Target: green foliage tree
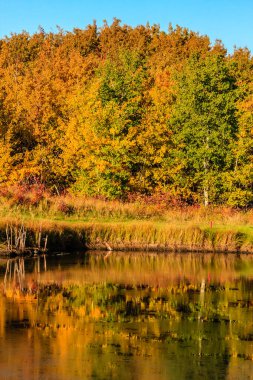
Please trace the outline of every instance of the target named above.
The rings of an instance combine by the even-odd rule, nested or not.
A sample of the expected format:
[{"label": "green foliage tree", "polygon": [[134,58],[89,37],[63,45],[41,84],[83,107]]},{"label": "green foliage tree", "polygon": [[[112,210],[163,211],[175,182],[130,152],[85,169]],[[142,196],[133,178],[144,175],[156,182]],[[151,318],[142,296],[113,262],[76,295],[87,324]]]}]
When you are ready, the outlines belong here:
[{"label": "green foliage tree", "polygon": [[172,166],[177,167],[174,178],[174,184],[180,188],[184,197],[202,201],[206,206],[210,202],[219,202],[222,198],[224,174],[233,166],[233,159],[231,148],[238,128],[237,124],[235,103],[236,97],[235,79],[230,75],[224,56],[219,54],[208,54],[205,59],[201,59],[199,55],[195,55],[191,58],[177,78],[176,91],[176,100],[169,124],[172,129],[174,146]]},{"label": "green foliage tree", "polygon": [[[97,88],[91,95],[89,86],[83,98],[84,103],[82,110],[83,120],[79,125],[79,129],[82,136],[83,156],[79,162],[79,170],[76,187],[80,190],[93,195],[101,195],[114,198],[124,196],[130,189],[130,179],[134,172],[138,153],[135,140],[142,117],[145,110],[144,103],[144,91],[146,83],[145,65],[137,52],[125,51],[118,54],[118,58],[115,62],[108,58],[97,74]],[[87,102],[89,95],[91,99]]]},{"label": "green foliage tree", "polygon": [[231,71],[236,79],[238,90],[237,112],[238,126],[238,131],[232,147],[232,153],[234,156],[234,166],[227,176],[226,183],[227,184],[225,202],[232,206],[239,207],[245,207],[252,206],[253,202],[253,104],[252,100],[253,94],[253,84],[252,80],[253,72],[253,60],[248,49],[238,49],[230,59]]}]

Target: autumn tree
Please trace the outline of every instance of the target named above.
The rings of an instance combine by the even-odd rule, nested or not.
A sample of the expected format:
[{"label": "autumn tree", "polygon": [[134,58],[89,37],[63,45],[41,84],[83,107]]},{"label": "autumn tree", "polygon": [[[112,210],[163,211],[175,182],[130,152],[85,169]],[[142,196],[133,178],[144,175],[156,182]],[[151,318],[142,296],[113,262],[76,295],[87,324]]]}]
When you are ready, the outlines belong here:
[{"label": "autumn tree", "polygon": [[59,27],[56,33],[46,33],[41,26],[34,35],[24,32],[0,39],[0,185],[37,181],[52,191],[73,191],[89,195],[125,199],[131,194],[169,193],[173,197],[180,197],[188,202],[207,203],[226,203],[233,206],[248,207],[252,204],[252,82],[253,66],[251,54],[247,49],[238,49],[229,56],[220,40],[212,46],[208,37],[178,26],[174,28],[170,25],[167,33],[157,25],[135,26],[123,25],[116,17],[110,25],[105,21],[100,29],[95,22],[83,29],[76,28],[68,33]]},{"label": "autumn tree", "polygon": [[146,81],[143,63],[138,54],[128,51],[119,53],[118,61],[112,61],[109,57],[98,71],[93,85],[89,84],[83,95],[83,106],[78,105],[80,113],[77,119],[77,134],[82,142],[80,149],[79,168],[76,185],[79,190],[93,195],[98,194],[110,197],[119,197],[129,190],[130,179],[135,170],[135,163],[137,154],[135,139],[144,110],[143,103],[143,93]]}]

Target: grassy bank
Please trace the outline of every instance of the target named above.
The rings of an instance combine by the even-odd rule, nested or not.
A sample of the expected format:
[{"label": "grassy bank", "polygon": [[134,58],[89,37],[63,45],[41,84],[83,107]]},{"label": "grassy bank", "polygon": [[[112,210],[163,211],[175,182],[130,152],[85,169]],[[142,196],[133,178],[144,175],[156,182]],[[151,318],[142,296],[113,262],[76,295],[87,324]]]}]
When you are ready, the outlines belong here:
[{"label": "grassy bank", "polygon": [[142,199],[127,203],[64,196],[53,197],[45,196],[34,200],[31,194],[26,194],[26,198],[15,200],[11,197],[2,197],[0,211],[0,243],[3,249],[6,239],[6,226],[12,226],[13,229],[20,225],[24,225],[27,232],[26,243],[29,247],[36,246],[39,233],[42,241],[47,238],[47,247],[49,251],[64,251],[92,249],[176,251],[237,252],[253,252],[253,214],[252,210],[245,212],[223,207],[209,207],[171,206],[163,199],[154,200]]}]

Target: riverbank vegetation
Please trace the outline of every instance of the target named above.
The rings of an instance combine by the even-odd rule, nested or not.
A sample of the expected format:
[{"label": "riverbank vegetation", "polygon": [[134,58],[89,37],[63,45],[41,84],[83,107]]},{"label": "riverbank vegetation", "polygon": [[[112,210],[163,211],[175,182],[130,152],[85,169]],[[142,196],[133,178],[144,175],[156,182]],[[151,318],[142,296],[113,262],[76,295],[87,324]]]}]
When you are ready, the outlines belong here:
[{"label": "riverbank vegetation", "polygon": [[[71,194],[128,201],[144,196],[155,195],[169,199],[170,203],[225,205],[249,209],[252,205],[252,128],[253,61],[249,50],[239,48],[229,55],[220,40],[213,45],[207,37],[178,26],[174,28],[170,26],[167,32],[162,31],[158,25],[130,27],[115,19],[111,25],[106,24],[99,28],[95,23],[84,28],[66,32],[59,28],[57,33],[46,33],[41,27],[33,36],[27,33],[13,34],[0,40],[0,185],[2,194],[16,187],[33,187],[59,195],[67,192]],[[133,213],[130,206],[119,206],[119,213]],[[67,210],[71,214],[71,204],[63,205]],[[97,206],[91,206],[93,212]]]},{"label": "riverbank vegetation", "polygon": [[13,242],[15,231],[20,231],[20,226],[25,226],[26,246],[45,252],[45,244],[50,251],[67,251],[91,249],[125,250],[185,251],[200,251],[253,252],[253,232],[252,225],[253,217],[252,210],[244,211],[226,207],[211,206],[207,207],[201,206],[172,205],[165,197],[146,197],[126,203],[117,200],[113,201],[72,196],[50,196],[45,193],[41,195],[41,199],[34,203],[34,194],[21,191],[14,202],[14,195],[2,198],[0,210],[1,221],[0,226],[0,234],[3,250],[7,240],[6,231],[6,226],[13,231]]}]

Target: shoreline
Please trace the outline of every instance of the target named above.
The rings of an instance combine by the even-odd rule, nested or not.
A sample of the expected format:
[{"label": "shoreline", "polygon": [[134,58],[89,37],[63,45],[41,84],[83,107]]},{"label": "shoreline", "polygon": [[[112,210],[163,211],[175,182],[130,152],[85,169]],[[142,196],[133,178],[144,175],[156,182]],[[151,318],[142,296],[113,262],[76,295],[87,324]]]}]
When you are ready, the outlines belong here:
[{"label": "shoreline", "polygon": [[[26,246],[22,253],[16,248],[16,256],[27,256],[37,254],[43,254],[53,252],[69,252],[91,250],[126,251],[173,252],[230,253],[249,254],[253,253],[253,240],[252,231],[248,229],[244,231],[244,226],[233,227],[225,226],[223,228],[187,224],[175,225],[160,221],[144,221],[140,220],[126,221],[80,221],[76,222],[65,220],[66,221],[47,220],[45,219],[23,220],[15,218],[2,218],[0,225],[0,256],[9,257],[9,254],[3,256],[4,246],[6,243],[6,226],[12,226],[13,232],[17,231],[20,225],[26,230]],[[45,240],[47,244],[46,248],[42,248]]]}]

